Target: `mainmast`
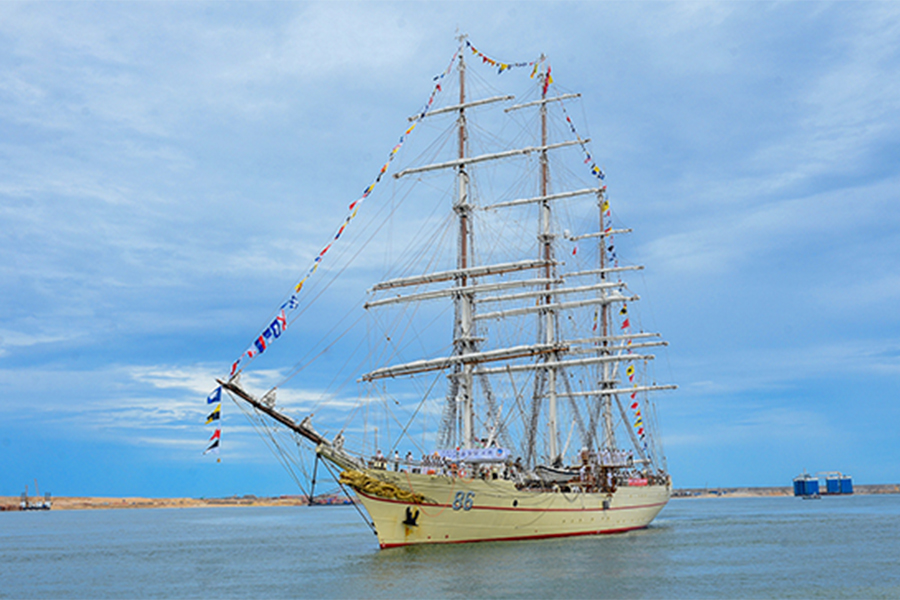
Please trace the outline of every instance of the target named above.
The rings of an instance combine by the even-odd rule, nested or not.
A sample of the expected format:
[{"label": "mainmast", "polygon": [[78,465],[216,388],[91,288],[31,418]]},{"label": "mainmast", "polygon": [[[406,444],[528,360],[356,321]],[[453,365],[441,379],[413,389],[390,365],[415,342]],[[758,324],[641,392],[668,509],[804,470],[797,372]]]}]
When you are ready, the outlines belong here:
[{"label": "mainmast", "polygon": [[[546,264],[544,276],[548,281],[553,279],[552,255],[551,214],[550,202],[547,198],[549,185],[549,165],[546,147],[548,142],[546,92],[548,88],[544,80],[549,75],[545,72],[539,80],[542,90],[540,109],[541,131],[541,147],[545,148],[540,154],[540,196],[546,199],[541,202],[539,239],[541,246],[541,255]],[[549,459],[552,464],[558,457],[558,441],[556,379],[556,367],[548,367],[545,372],[548,379],[548,442]],[[554,324],[555,312],[549,308],[544,314],[544,344],[550,345],[554,343],[556,337]],[[556,356],[545,355],[545,363],[555,362]],[[554,301],[549,293],[544,299],[545,305],[549,305]],[[548,293],[553,287],[549,282],[546,286]],[[542,54],[541,62],[546,58]]]}]

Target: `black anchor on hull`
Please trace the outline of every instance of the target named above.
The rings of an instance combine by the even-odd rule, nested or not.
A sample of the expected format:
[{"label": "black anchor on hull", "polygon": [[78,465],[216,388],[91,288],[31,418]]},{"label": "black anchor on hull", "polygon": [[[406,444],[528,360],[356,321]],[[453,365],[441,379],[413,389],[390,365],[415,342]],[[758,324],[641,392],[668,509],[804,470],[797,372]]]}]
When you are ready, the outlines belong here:
[{"label": "black anchor on hull", "polygon": [[417,520],[420,513],[417,508],[413,514],[411,507],[406,507],[406,517],[402,524],[412,527],[417,526]]}]

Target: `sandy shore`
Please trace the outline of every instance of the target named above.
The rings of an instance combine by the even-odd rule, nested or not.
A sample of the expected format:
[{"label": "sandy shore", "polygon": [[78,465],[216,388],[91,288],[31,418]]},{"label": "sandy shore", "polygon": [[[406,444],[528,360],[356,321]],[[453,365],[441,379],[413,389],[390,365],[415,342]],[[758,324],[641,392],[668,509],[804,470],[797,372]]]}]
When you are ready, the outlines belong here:
[{"label": "sandy shore", "polygon": [[[258,497],[250,495],[239,497],[199,499],[191,498],[94,497],[52,497],[52,510],[58,510],[153,508],[192,508],[218,506],[304,506],[308,504],[306,496]],[[673,498],[680,499],[744,497],[765,497],[792,496],[793,491],[791,486],[775,487],[691,488],[681,488],[674,490]],[[854,485],[854,492],[859,495],[872,494],[900,494],[900,484],[880,484],[878,485]],[[0,496],[0,510],[18,510],[20,498],[12,496]],[[330,503],[341,503],[346,499],[341,496],[334,496],[327,499]],[[35,503],[39,498],[30,498]]]},{"label": "sandy shore", "polygon": [[[52,498],[52,510],[147,508],[192,508],[216,506],[304,506],[308,504],[306,496],[255,497],[251,496],[220,498],[153,498],[131,497],[69,497],[61,496]],[[0,496],[0,510],[19,510],[20,497]],[[340,503],[341,498],[329,498],[333,502]],[[31,498],[31,502],[37,502],[39,498]]]}]

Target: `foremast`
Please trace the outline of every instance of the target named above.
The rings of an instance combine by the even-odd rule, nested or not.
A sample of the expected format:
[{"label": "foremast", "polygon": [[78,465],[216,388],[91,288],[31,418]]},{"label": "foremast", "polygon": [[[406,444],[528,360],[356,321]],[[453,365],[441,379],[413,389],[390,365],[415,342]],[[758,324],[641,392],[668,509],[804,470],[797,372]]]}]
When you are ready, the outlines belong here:
[{"label": "foremast", "polygon": [[[474,336],[474,295],[469,290],[469,277],[467,273],[472,234],[470,228],[471,206],[468,201],[469,197],[469,177],[465,160],[467,155],[466,90],[465,85],[466,73],[465,54],[463,50],[466,35],[459,36],[460,47],[458,63],[459,83],[459,104],[457,124],[458,130],[458,151],[457,184],[458,194],[453,207],[458,219],[458,238],[457,269],[459,273],[456,283],[458,290],[454,297],[455,324],[453,344],[456,356],[460,356],[477,352],[476,340]],[[458,388],[454,397],[449,398],[450,416],[454,425],[456,420],[454,407],[461,406],[462,434],[462,447],[469,449],[474,447],[474,396],[473,363],[462,363],[460,376],[456,379]]]}]

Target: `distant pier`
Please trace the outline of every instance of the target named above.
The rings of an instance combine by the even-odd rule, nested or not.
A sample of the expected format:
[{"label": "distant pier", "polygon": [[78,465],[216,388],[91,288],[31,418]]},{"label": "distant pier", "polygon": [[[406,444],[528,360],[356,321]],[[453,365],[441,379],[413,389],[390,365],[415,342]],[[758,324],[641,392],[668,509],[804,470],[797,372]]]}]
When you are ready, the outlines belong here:
[{"label": "distant pier", "polygon": [[798,497],[815,498],[825,495],[850,495],[854,493],[852,477],[837,471],[820,472],[815,475],[808,474],[804,472],[793,479],[793,495]]},{"label": "distant pier", "polygon": [[[672,498],[705,498],[728,497],[789,497],[794,496],[794,490],[791,486],[755,487],[727,487],[679,488],[673,490]],[[887,494],[900,494],[900,484],[865,484],[853,486],[854,495]]]}]

